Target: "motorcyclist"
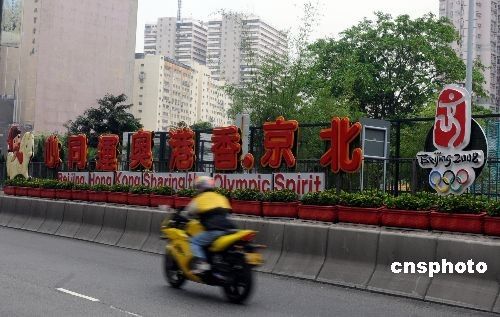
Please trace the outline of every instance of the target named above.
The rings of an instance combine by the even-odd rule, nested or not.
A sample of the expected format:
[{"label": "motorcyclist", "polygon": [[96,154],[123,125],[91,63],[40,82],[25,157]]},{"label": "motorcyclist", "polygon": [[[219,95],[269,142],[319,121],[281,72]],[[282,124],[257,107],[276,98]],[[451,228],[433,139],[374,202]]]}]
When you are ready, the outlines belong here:
[{"label": "motorcyclist", "polygon": [[197,216],[205,231],[191,238],[190,245],[194,257],[192,274],[199,274],[204,272],[210,270],[210,266],[207,261],[206,255],[204,251],[204,247],[208,246],[217,238],[225,234],[227,230],[236,228],[234,224],[227,217],[228,213],[231,209],[228,199],[222,195],[214,191],[214,187],[215,183],[212,177],[206,176],[198,176],[194,182],[194,186],[198,193],[184,210],[191,216]]}]

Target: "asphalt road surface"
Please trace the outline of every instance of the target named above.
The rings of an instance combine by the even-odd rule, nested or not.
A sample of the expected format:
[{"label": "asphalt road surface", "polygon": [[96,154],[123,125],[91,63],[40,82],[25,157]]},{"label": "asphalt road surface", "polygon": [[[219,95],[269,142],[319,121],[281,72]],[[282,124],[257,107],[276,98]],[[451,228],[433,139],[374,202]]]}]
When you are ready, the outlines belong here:
[{"label": "asphalt road surface", "polygon": [[168,287],[161,272],[161,257],[157,255],[71,239],[0,227],[0,316],[194,316],[426,316],[499,316],[482,312],[398,297],[345,288],[324,284],[264,274],[256,274],[256,291],[246,305],[228,304],[219,288],[187,282],[181,291]]}]

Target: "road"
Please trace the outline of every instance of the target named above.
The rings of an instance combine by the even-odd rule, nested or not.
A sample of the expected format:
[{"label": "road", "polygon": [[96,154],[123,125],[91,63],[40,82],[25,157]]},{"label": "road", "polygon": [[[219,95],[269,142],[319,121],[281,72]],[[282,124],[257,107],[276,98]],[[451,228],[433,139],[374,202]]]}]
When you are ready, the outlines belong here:
[{"label": "road", "polygon": [[0,227],[0,316],[198,316],[499,316],[491,314],[454,307],[306,281],[257,273],[257,289],[250,301],[245,305],[234,305],[226,302],[220,289],[188,282],[182,290],[176,290],[167,286],[161,271],[161,257],[157,255],[71,239]]}]

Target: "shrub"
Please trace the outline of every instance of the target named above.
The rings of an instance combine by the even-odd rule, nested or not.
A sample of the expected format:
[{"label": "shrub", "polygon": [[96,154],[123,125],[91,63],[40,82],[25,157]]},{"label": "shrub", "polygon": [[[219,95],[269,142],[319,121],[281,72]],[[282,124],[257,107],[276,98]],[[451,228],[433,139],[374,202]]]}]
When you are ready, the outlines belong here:
[{"label": "shrub", "polygon": [[73,182],[63,181],[58,181],[57,186],[56,184],[56,189],[65,190],[69,190],[73,189],[75,184]]},{"label": "shrub", "polygon": [[487,208],[487,212],[489,216],[493,216],[497,217],[500,216],[500,201],[492,201],[488,204]]},{"label": "shrub", "polygon": [[90,190],[91,188],[92,187],[88,184],[75,184],[73,189],[78,190]]},{"label": "shrub", "polygon": [[378,191],[361,191],[363,192],[351,193],[341,192],[339,196],[339,204],[343,206],[355,207],[370,208],[377,208],[383,206],[387,196],[386,194]]},{"label": "shrub", "polygon": [[42,180],[40,179],[33,178],[29,180],[25,185],[26,187],[35,188],[39,188]]},{"label": "shrub", "polygon": [[177,196],[182,197],[194,197],[197,193],[198,192],[194,189],[190,188],[184,188],[186,189],[181,189],[177,191]]},{"label": "shrub", "polygon": [[333,191],[324,191],[322,192],[311,192],[303,195],[302,199],[301,200],[302,204],[306,205],[329,206],[333,206],[338,204],[339,200],[339,196]]},{"label": "shrub", "polygon": [[220,188],[216,188],[215,191],[216,192],[224,196],[228,199],[232,198],[231,197],[231,191],[228,190],[224,188],[218,187]]},{"label": "shrub", "polygon": [[122,192],[126,193],[130,191],[130,186],[128,185],[120,184],[117,184],[113,185],[108,189],[112,192]]},{"label": "shrub", "polygon": [[40,181],[40,187],[46,189],[56,189],[59,185],[59,181],[54,179],[45,179]]},{"label": "shrub", "polygon": [[152,188],[144,185],[137,185],[139,186],[134,186],[130,188],[130,193],[134,194],[138,194],[145,195],[149,194],[152,192]]},{"label": "shrub", "polygon": [[263,201],[270,202],[294,202],[298,200],[298,195],[293,191],[288,189],[285,189],[281,190],[276,190],[268,191],[264,192],[263,197]]},{"label": "shrub", "polygon": [[171,187],[167,186],[160,186],[158,187],[153,187],[152,189],[152,193],[154,193],[156,195],[171,196],[175,194],[175,190]]},{"label": "shrub", "polygon": [[90,186],[90,190],[93,191],[110,191],[110,188],[111,186],[104,184],[97,184]]},{"label": "shrub", "polygon": [[464,194],[462,195],[450,195],[439,197],[437,205],[437,210],[441,212],[452,213],[468,213],[477,214],[486,210],[487,203],[484,199],[468,194]]},{"label": "shrub", "polygon": [[250,201],[260,201],[263,199],[263,195],[259,190],[255,189],[237,189],[231,192],[231,198],[235,200]]},{"label": "shrub", "polygon": [[436,194],[422,192],[414,195],[408,194],[402,194],[396,197],[391,196],[387,196],[385,200],[386,206],[391,209],[412,210],[421,210],[428,211],[436,207],[439,196]]}]

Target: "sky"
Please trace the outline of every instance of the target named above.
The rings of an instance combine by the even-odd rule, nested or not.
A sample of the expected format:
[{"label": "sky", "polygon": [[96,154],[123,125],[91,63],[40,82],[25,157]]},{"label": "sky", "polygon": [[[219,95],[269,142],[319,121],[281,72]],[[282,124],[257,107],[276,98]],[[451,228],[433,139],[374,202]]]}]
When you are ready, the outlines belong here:
[{"label": "sky", "polygon": [[[314,30],[311,36],[311,40],[319,38],[336,36],[340,32],[360,21],[365,17],[372,18],[375,11],[380,11],[394,15],[407,14],[414,18],[431,12],[437,15],[438,11],[439,0],[314,0],[310,1],[306,0],[182,0],[182,17],[206,21],[215,16],[222,10],[254,14],[262,18],[273,26],[281,30],[294,30],[303,15],[304,3],[313,3],[318,7],[320,13],[313,23]],[[139,0],[136,42],[136,52],[143,52],[143,32],[145,23],[155,23],[158,17],[177,16],[177,0]]]}]

